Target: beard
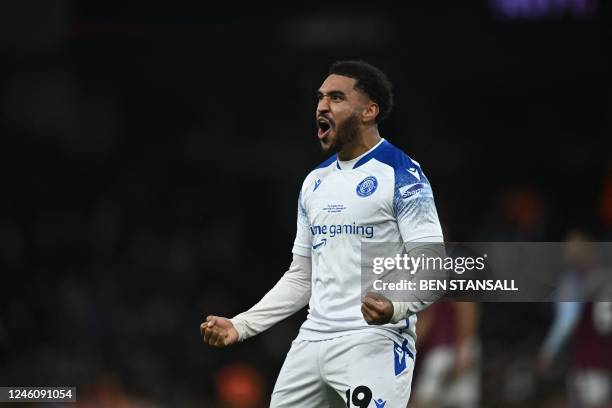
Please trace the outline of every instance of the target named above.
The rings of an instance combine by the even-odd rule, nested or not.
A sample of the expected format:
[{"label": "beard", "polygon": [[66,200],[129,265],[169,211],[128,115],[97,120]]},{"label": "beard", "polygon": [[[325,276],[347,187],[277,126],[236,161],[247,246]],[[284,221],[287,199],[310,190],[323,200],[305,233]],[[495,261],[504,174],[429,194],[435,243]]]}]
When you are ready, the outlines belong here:
[{"label": "beard", "polygon": [[353,142],[358,136],[360,129],[360,121],[359,117],[356,113],[352,113],[345,121],[338,125],[334,139],[326,149],[322,144],[321,147],[325,153],[338,153],[347,145]]}]

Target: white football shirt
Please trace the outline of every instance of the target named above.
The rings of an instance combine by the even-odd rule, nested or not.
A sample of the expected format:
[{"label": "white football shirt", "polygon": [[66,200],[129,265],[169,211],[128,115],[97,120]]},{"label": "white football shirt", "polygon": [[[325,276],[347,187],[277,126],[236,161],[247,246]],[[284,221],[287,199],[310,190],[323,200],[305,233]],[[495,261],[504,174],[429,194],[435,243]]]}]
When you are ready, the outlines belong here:
[{"label": "white football shirt", "polygon": [[292,253],[312,258],[312,291],[307,319],[302,326],[298,338],[309,340],[322,340],[347,334],[354,330],[377,330],[393,339],[409,336],[413,342],[416,337],[415,331],[416,315],[399,323],[380,326],[369,326],[361,314],[361,244],[365,242],[444,242],[430,185],[419,164],[383,138],[379,143],[366,153],[350,161],[339,161],[335,154],[316,168],[306,177],[301,189],[298,202],[297,231]]}]

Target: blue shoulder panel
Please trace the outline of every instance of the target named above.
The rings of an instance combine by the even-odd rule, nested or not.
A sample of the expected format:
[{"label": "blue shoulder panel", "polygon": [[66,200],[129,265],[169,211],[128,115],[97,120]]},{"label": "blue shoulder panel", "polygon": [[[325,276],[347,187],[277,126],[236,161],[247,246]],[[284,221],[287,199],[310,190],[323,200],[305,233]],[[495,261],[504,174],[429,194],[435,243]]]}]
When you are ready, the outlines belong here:
[{"label": "blue shoulder panel", "polygon": [[396,186],[404,186],[404,185],[427,181],[419,165],[417,165],[401,150],[385,140],[380,146],[359,160],[353,168],[357,168],[372,159],[375,159],[390,166],[394,169],[396,180]]},{"label": "blue shoulder panel", "polygon": [[316,167],[314,168],[316,169],[323,168],[327,167],[337,160],[337,154],[334,154]]},{"label": "blue shoulder panel", "polygon": [[408,200],[421,196],[430,196],[431,190],[428,181],[419,165],[410,159],[410,157],[401,150],[385,140],[380,146],[362,158],[355,164],[354,169],[373,159],[386,164],[393,168],[395,180],[395,188],[393,201],[394,209],[397,215],[406,211]]}]

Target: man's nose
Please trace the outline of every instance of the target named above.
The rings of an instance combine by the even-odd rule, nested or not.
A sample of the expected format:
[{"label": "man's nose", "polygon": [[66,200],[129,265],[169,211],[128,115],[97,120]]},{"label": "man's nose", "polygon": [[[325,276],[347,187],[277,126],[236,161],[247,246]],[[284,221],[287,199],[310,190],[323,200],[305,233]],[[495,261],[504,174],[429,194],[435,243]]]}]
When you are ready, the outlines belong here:
[{"label": "man's nose", "polygon": [[317,112],[318,114],[325,113],[329,111],[329,104],[327,98],[324,97],[319,100],[317,107]]}]

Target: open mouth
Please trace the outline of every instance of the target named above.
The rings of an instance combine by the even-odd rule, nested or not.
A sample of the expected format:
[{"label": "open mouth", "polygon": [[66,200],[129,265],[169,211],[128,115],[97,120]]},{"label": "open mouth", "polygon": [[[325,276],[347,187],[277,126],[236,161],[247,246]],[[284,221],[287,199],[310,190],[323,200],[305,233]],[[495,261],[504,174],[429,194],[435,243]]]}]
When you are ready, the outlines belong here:
[{"label": "open mouth", "polygon": [[317,120],[318,133],[317,135],[320,140],[324,139],[330,133],[332,126],[329,120],[323,117],[319,117]]}]

